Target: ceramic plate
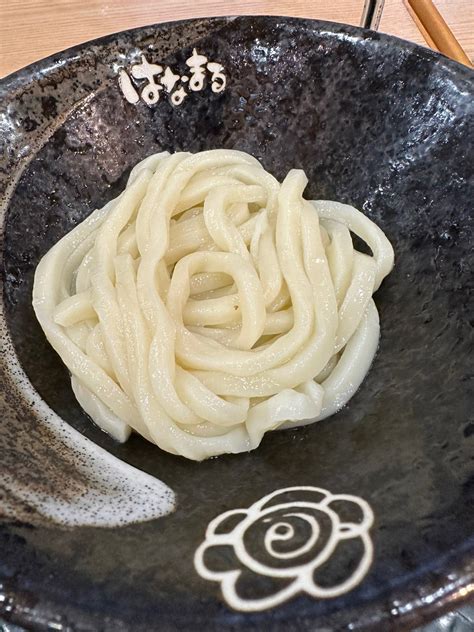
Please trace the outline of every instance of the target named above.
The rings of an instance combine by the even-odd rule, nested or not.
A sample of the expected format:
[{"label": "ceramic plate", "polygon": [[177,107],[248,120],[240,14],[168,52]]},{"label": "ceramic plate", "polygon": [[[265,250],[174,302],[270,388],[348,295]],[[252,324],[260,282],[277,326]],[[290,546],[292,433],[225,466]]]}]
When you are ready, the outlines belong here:
[{"label": "ceramic plate", "polygon": [[[467,599],[474,583],[472,360],[472,172],[473,76],[470,70],[413,44],[348,26],[278,17],[242,17],[191,20],[136,29],[81,45],[19,71],[2,81],[1,155],[3,314],[1,322],[0,390],[1,449],[0,608],[7,619],[37,630],[293,630],[386,629],[417,624]],[[94,426],[75,401],[65,367],[47,343],[30,307],[33,274],[40,257],[68,230],[121,191],[132,165],[154,151],[196,151],[220,147],[240,149],[253,154],[279,179],[292,167],[302,167],[309,176],[308,197],[339,200],[356,206],[379,224],[394,245],[397,265],[375,296],[383,327],[379,350],[368,376],[348,406],[332,418],[304,428],[271,433],[254,452],[196,463],[165,453],[137,436],[120,446]]]}]

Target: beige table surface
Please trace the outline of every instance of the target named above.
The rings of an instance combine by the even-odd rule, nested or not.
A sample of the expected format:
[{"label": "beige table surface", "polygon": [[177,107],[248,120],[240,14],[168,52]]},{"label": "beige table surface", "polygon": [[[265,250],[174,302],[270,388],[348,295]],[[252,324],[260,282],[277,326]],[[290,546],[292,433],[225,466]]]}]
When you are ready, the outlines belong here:
[{"label": "beige table surface", "polygon": [[[190,17],[243,14],[262,14],[287,15],[316,18],[358,25],[364,0],[96,0],[0,0],[0,76],[4,76],[32,62],[71,46],[100,36],[138,26]],[[471,59],[474,55],[474,0],[435,0],[436,5]],[[386,0],[380,30],[425,45],[424,40],[413,22],[401,0]]]}]

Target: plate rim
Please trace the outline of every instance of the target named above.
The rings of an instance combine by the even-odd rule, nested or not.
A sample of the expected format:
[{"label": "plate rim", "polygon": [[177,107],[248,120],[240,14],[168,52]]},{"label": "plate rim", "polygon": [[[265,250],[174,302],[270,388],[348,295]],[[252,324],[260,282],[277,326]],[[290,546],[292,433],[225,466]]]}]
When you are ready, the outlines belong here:
[{"label": "plate rim", "polygon": [[208,22],[229,22],[254,19],[284,20],[299,23],[308,23],[317,26],[326,26],[332,31],[349,32],[354,31],[360,36],[365,35],[364,39],[378,40],[391,42],[404,49],[408,48],[424,57],[440,62],[458,72],[463,72],[474,80],[474,69],[448,57],[442,53],[431,49],[415,42],[391,34],[341,22],[280,14],[276,15],[263,14],[242,14],[187,18],[152,23],[117,31],[70,46],[34,61],[11,72],[0,78],[0,88],[8,88],[8,84],[24,78],[27,72],[41,71],[43,65],[47,62],[52,62],[66,54],[71,54],[92,45],[106,44],[118,36],[129,35],[146,29],[159,28],[168,28],[189,23]]}]

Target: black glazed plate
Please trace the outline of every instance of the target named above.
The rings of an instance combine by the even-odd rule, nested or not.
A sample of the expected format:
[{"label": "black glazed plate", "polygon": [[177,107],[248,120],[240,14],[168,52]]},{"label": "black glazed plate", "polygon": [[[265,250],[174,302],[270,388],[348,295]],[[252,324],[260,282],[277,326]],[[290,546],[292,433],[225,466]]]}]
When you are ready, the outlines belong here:
[{"label": "black glazed plate", "polygon": [[[242,17],[192,20],[137,29],[81,45],[19,71],[2,82],[2,252],[4,318],[0,361],[1,479],[0,574],[3,616],[33,629],[103,630],[378,629],[412,626],[472,596],[474,565],[472,366],[472,173],[473,73],[466,68],[408,42],[351,27],[293,18]],[[307,196],[344,201],[361,209],[381,226],[395,247],[396,267],[375,296],[383,327],[380,347],[369,375],[346,409],[318,425],[268,435],[255,452],[194,463],[165,453],[136,436],[120,446],[93,426],[74,400],[65,368],[46,342],[31,309],[32,278],[37,261],[62,234],[119,192],[131,167],[144,156],[160,150],[198,151],[218,147],[241,149],[254,155],[280,179],[292,167],[304,168],[309,178]],[[225,605],[218,582],[205,581],[194,569],[193,558],[211,520],[228,509],[247,508],[270,492],[292,486],[313,486],[364,498],[374,511],[374,561],[363,581],[353,591],[332,599],[316,599],[301,593],[272,609],[242,614]],[[45,408],[38,407],[16,367],[17,361],[43,401],[70,425],[120,459],[163,481],[177,494],[176,512],[152,521],[111,529],[84,527],[65,529],[46,522],[19,489],[46,500],[56,497],[75,503],[70,481],[79,481],[74,460],[64,457],[44,423]],[[184,72],[193,48],[224,67],[226,89],[214,93],[210,81],[175,106],[162,94],[156,104],[127,102],[117,83],[119,71],[139,62],[142,52],[151,61]],[[248,597],[274,590],[247,574],[241,588]],[[327,573],[337,579],[349,561],[342,556]],[[217,563],[233,565],[225,551]],[[256,531],[251,546],[257,546],[261,533]]]}]

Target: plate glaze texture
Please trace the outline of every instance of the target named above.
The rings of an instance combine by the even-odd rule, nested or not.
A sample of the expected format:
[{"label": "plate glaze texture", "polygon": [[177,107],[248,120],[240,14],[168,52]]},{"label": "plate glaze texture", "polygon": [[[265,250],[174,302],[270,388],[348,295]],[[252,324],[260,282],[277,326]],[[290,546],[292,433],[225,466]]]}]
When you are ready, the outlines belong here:
[{"label": "plate glaze texture", "polygon": [[[470,70],[411,43],[352,27],[292,18],[244,17],[189,20],[137,29],[81,45],[21,70],[2,81],[0,127],[4,150],[0,161],[2,290],[0,377],[0,614],[31,629],[134,631],[157,630],[387,630],[419,624],[470,597],[474,580],[473,442],[472,354],[473,348],[472,253],[473,75]],[[41,256],[68,230],[120,192],[133,165],[154,151],[197,151],[222,147],[249,151],[280,180],[293,167],[305,169],[309,179],[306,197],[339,200],[361,209],[383,229],[395,247],[396,266],[375,296],[383,328],[379,350],[367,378],[348,406],[333,417],[302,429],[270,433],[255,452],[194,463],[163,452],[136,435],[120,446],[93,425],[74,400],[66,368],[47,343],[31,309],[33,273]],[[292,532],[301,562],[314,561],[326,545],[333,548],[304,584],[295,584],[295,558],[282,556],[273,521],[296,505],[307,515]],[[179,78],[172,88],[132,76],[132,66],[149,63],[168,68]],[[208,62],[203,79],[187,62],[195,51]],[[347,592],[330,592],[360,569],[361,577]],[[364,556],[373,544],[373,560]]]}]

